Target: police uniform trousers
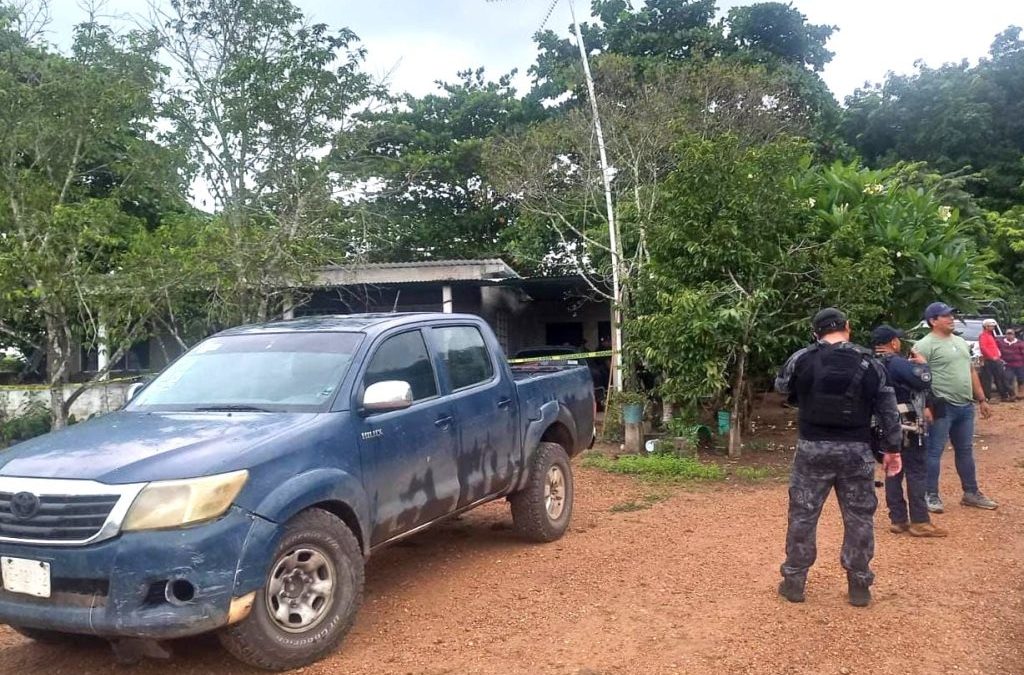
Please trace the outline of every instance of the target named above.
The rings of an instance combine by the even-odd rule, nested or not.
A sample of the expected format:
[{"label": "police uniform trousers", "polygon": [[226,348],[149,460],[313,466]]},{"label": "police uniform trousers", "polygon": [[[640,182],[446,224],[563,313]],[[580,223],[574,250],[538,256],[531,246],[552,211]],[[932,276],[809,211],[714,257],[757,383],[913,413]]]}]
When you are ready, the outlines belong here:
[{"label": "police uniform trousers", "polygon": [[816,538],[817,523],[823,506],[830,492],[835,489],[844,524],[844,536],[840,560],[850,580],[868,587],[875,577],[869,565],[874,553],[873,519],[878,502],[874,487],[875,461],[868,443],[841,441],[811,441],[800,439],[798,443],[790,476],[788,527],[786,542],[786,559],[781,568],[782,576],[803,582],[817,555]]},{"label": "police uniform trousers", "polygon": [[[891,522],[895,524],[907,524],[909,509],[909,523],[929,523],[930,517],[926,504],[927,466],[927,451],[923,436],[915,433],[907,433],[902,449],[902,469],[898,475],[885,477],[885,496]],[[907,488],[904,498],[903,483],[905,478]]]}]

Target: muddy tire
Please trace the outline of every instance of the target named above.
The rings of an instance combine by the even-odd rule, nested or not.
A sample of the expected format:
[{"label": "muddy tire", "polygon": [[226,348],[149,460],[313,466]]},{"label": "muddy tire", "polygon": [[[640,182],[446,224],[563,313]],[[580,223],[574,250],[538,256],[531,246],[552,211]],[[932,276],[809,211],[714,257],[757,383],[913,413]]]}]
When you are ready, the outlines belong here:
[{"label": "muddy tire", "polygon": [[15,632],[25,637],[41,644],[61,646],[76,645],[90,645],[102,643],[102,638],[92,635],[69,633],[10,625],[9,628]]},{"label": "muddy tire", "polygon": [[561,538],[568,528],[571,519],[574,493],[572,471],[568,456],[564,449],[556,443],[542,442],[535,453],[529,469],[529,476],[526,486],[509,497],[515,529],[527,539],[538,542],[550,542]]},{"label": "muddy tire", "polygon": [[340,519],[321,509],[310,509],[298,515],[288,523],[272,562],[265,587],[258,591],[252,610],[246,619],[219,632],[218,636],[225,649],[242,662],[266,670],[281,671],[302,667],[319,660],[334,650],[351,628],[362,599],[364,580],[363,558],[357,539]]}]

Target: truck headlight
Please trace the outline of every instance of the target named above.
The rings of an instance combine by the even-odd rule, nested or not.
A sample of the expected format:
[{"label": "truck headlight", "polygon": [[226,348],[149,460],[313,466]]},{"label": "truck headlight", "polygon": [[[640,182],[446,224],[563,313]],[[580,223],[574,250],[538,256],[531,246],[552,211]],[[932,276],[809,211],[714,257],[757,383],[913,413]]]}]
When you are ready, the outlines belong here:
[{"label": "truck headlight", "polygon": [[122,530],[129,531],[175,528],[217,518],[228,509],[248,479],[248,470],[233,472],[191,479],[151,482],[138,495],[129,509],[122,526]]}]

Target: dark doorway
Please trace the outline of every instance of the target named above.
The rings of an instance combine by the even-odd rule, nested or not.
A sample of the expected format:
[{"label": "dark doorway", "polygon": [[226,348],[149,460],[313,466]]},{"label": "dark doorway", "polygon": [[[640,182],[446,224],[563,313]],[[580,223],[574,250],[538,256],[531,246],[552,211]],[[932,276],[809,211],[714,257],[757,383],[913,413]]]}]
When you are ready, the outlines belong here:
[{"label": "dark doorway", "polygon": [[612,340],[611,321],[600,321],[597,326],[598,332],[598,350],[606,350],[611,348]]},{"label": "dark doorway", "polygon": [[569,346],[578,347],[582,345],[584,341],[583,336],[583,324],[580,322],[567,322],[563,323],[550,323],[546,324],[546,344],[554,346]]}]

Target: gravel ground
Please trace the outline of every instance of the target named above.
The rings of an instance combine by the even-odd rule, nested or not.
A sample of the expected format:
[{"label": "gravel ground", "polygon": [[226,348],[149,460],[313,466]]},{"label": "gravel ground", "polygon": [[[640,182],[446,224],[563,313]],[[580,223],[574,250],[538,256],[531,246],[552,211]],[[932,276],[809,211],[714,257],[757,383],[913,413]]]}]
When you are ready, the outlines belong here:
[{"label": "gravel ground", "polygon": [[[366,600],[351,634],[336,655],[301,672],[316,674],[552,673],[586,675],[621,673],[971,673],[1019,675],[1024,672],[1024,448],[1024,403],[996,406],[994,419],[978,424],[977,457],[983,490],[1002,504],[995,513],[959,507],[959,488],[948,452],[942,478],[948,512],[935,520],[952,533],[946,540],[923,540],[888,533],[884,508],[878,512],[875,600],[869,609],[855,609],[845,602],[845,576],[837,560],[842,530],[834,498],[826,505],[819,530],[819,561],[810,574],[806,604],[790,605],[775,594],[785,529],[786,491],[784,480],[664,488],[577,466],[577,501],[572,530],[562,541],[547,545],[526,545],[513,536],[505,503],[492,504],[377,555],[368,566]],[[0,673],[107,673],[116,668],[106,647],[38,646],[0,626]],[[149,662],[123,671],[141,674],[253,673],[222,654],[214,639],[176,642],[171,663]],[[763,409],[761,448],[793,443],[785,412],[773,405]],[[612,509],[632,500],[646,507],[630,513]],[[782,453],[765,458],[763,451],[755,463],[783,463]]]}]

